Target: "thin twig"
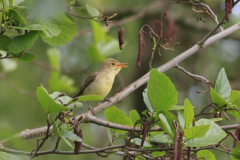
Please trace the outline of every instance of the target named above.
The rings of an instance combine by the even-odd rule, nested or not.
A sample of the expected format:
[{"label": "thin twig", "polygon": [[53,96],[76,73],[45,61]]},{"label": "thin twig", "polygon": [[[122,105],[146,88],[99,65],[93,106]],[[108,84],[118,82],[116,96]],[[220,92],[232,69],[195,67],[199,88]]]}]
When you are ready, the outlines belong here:
[{"label": "thin twig", "polygon": [[207,84],[211,85],[213,87],[216,85],[212,82],[201,76],[193,74],[189,72],[182,67],[178,66],[180,65],[175,65],[175,69],[176,68],[182,71],[193,78],[198,81],[200,81]]},{"label": "thin twig", "polygon": [[9,54],[5,55],[7,56],[1,57],[0,58],[1,59],[14,58],[18,58],[24,55],[24,49],[19,55],[15,56],[9,57]]}]

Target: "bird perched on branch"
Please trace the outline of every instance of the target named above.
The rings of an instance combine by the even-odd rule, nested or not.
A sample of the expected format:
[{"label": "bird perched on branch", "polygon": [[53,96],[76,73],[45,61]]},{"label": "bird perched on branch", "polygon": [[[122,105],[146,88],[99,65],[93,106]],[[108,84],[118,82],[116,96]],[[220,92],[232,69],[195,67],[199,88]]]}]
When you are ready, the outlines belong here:
[{"label": "bird perched on branch", "polygon": [[[127,67],[125,64],[127,63],[121,63],[116,60],[112,58],[107,58],[109,59],[105,60],[98,70],[90,75],[85,81],[83,85],[79,88],[79,92],[78,93],[74,98],[82,95],[98,95],[105,99],[105,98],[110,91],[112,87],[115,77],[123,67]],[[91,107],[90,108],[92,111]]]}]

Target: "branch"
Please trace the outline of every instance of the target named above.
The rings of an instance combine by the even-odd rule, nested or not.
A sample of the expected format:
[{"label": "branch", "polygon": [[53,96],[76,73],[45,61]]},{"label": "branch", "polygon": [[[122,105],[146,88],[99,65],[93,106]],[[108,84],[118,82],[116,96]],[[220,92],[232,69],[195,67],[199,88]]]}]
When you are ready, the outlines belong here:
[{"label": "branch", "polygon": [[5,54],[7,55],[3,57],[0,57],[0,59],[14,58],[18,58],[24,55],[24,51],[26,50],[23,50],[19,55],[15,56],[9,57],[9,54]]},{"label": "branch", "polygon": [[[216,41],[233,33],[239,30],[240,30],[240,22],[238,22],[238,23],[227,29],[209,38],[204,44],[201,49],[197,44],[168,62],[157,69],[160,72],[164,72],[172,68],[180,62],[184,60],[203,48],[204,48]],[[109,101],[107,101],[100,103],[96,106],[94,108],[95,113],[97,113],[109,107],[113,104],[122,100],[123,99],[138,88],[147,82],[149,78],[149,73],[148,73],[142,77],[131,84],[119,93],[118,93],[110,99],[110,103]],[[25,139],[29,139],[44,135],[46,132],[46,127],[42,127],[34,129],[23,131],[17,136],[15,137],[20,137]],[[90,110],[82,114],[75,117],[75,119],[79,119],[82,116],[81,123],[87,123],[89,115],[92,116],[92,112]],[[227,126],[222,126],[222,129],[226,130],[229,129],[233,129],[237,128],[238,125],[231,125]],[[52,130],[52,127],[49,129]]]}]

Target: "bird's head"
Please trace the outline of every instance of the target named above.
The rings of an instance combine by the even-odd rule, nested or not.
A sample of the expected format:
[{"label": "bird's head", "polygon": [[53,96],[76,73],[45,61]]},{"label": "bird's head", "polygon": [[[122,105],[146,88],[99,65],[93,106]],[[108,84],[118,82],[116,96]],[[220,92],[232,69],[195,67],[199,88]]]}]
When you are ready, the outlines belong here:
[{"label": "bird's head", "polygon": [[101,66],[99,70],[100,70],[113,73],[116,75],[121,69],[121,68],[126,67],[128,66],[124,65],[127,63],[121,63],[116,60],[112,58],[109,58],[105,60]]}]

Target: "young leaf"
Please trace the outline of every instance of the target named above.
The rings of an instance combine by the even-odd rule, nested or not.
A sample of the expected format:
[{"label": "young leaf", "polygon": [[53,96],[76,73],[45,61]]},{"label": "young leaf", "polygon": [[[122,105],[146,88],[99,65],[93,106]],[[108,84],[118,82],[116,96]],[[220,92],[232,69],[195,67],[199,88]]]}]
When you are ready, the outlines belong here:
[{"label": "young leaf", "polygon": [[185,99],[184,104],[184,116],[185,124],[185,128],[190,128],[188,127],[192,124],[194,117],[194,113],[193,108],[189,100],[187,99]]},{"label": "young leaf", "polygon": [[[133,138],[133,139],[135,142],[135,144],[141,146],[142,139],[138,138]],[[152,146],[149,142],[145,141],[143,147],[152,147]]]},{"label": "young leaf", "polygon": [[157,134],[159,135],[155,135],[148,141],[152,142],[161,143],[165,143],[172,144],[173,142],[169,137],[167,134]]},{"label": "young leaf", "polygon": [[58,136],[67,144],[72,148],[73,148],[73,147],[69,141],[63,136],[62,135],[59,130],[58,126],[55,120],[56,116],[53,116],[53,133]]},{"label": "young leaf", "polygon": [[90,16],[94,17],[96,17],[92,19],[98,20],[100,18],[94,16],[99,16],[100,14],[100,12],[95,8],[87,4],[86,3],[86,7],[88,12]]},{"label": "young leaf", "polygon": [[46,114],[56,113],[60,113],[63,109],[64,111],[68,110],[68,108],[57,103],[49,96],[46,90],[43,86],[39,87],[38,88],[36,94],[37,94],[37,98],[39,102],[41,107]]},{"label": "young leaf", "polygon": [[199,126],[195,126],[184,130],[184,135],[187,140],[189,139],[200,138],[204,136],[205,136],[206,133],[209,129],[210,125],[203,125]]},{"label": "young leaf", "polygon": [[17,22],[18,23],[23,25],[27,24],[27,21],[15,10],[11,8],[7,8],[6,11],[7,14],[9,18],[11,18]]},{"label": "young leaf", "polygon": [[30,48],[33,44],[37,38],[38,36],[38,32],[36,31],[30,31],[30,32],[23,35],[18,36],[12,39],[10,43],[8,43],[8,49],[10,52],[18,54],[24,50]]},{"label": "young leaf", "polygon": [[169,78],[164,74],[163,73],[159,73],[156,69],[152,69],[150,72],[150,76],[149,80],[147,84],[147,93],[150,103],[153,108],[154,111],[156,112],[170,110],[177,102],[177,96],[178,94],[174,86],[171,82]]},{"label": "young leaf", "polygon": [[111,129],[109,128],[107,128],[107,134],[111,144],[112,144],[112,136]]},{"label": "young leaf", "polygon": [[149,101],[147,94],[147,88],[146,88],[143,93],[143,99],[149,111],[153,114],[153,109]]},{"label": "young leaf", "polygon": [[240,91],[235,90],[231,92],[230,96],[230,100],[231,104],[236,105],[236,108],[240,109]]},{"label": "young leaf", "polygon": [[63,137],[70,139],[75,141],[82,142],[82,139],[78,136],[70,131],[66,130],[61,130],[60,132]]},{"label": "young leaf", "polygon": [[86,95],[82,96],[79,96],[79,97],[77,101],[81,102],[88,101],[92,101],[96,100],[103,101],[104,100],[101,96],[97,95]]},{"label": "young leaf", "polygon": [[184,112],[181,110],[177,110],[178,116],[178,120],[180,124],[180,125],[182,128],[183,130],[185,127],[185,123],[184,116]]},{"label": "young leaf", "polygon": [[[58,16],[58,19],[56,19],[58,22],[58,27],[54,27],[54,29],[58,29],[57,28],[61,30],[61,33],[56,36],[50,37],[43,36],[41,33],[40,35],[42,37],[43,41],[49,43],[50,45],[59,46],[63,45],[71,41],[74,36],[75,36],[77,29],[77,27],[75,23],[74,23],[68,18],[63,14],[62,14]],[[55,35],[57,33],[56,31]],[[53,33],[52,31],[51,34]],[[53,27],[52,25],[51,27]]]},{"label": "young leaf", "polygon": [[[140,117],[137,111],[135,110],[131,110],[129,113],[129,117],[133,123],[134,125],[136,121],[140,119]],[[138,127],[139,127],[142,125],[140,124],[135,125]]]},{"label": "young leaf", "polygon": [[10,28],[18,29],[27,30],[44,30],[47,28],[43,25],[39,24],[30,24],[32,25],[18,26],[10,26]]},{"label": "young leaf", "polygon": [[33,54],[24,52],[24,55],[18,58],[17,59],[24,62],[30,62],[36,59],[36,56]]},{"label": "young leaf", "polygon": [[196,126],[206,125],[210,125],[210,127],[208,131],[206,133],[204,137],[191,139],[185,142],[188,147],[196,147],[207,146],[218,142],[223,139],[226,135],[226,134],[217,124],[210,120],[206,119],[201,119],[196,122]]},{"label": "young leaf", "polygon": [[230,108],[232,108],[232,106],[223,98],[214,90],[211,88],[210,93],[212,99],[212,103],[216,104],[219,106],[217,107],[222,107],[226,105]]},{"label": "young leaf", "polygon": [[176,117],[170,112],[166,111],[161,111],[163,112],[160,112],[159,116],[160,120],[161,121],[156,123],[170,136],[170,137],[173,142],[174,139],[175,132],[176,130],[174,126],[173,123],[174,120],[178,121]]},{"label": "young leaf", "polygon": [[[130,126],[133,126],[133,123],[132,122],[123,111],[119,110],[116,106],[111,106],[113,107],[107,108],[104,112],[104,114],[106,118],[106,120],[114,123]],[[123,134],[127,132],[127,131],[120,130],[116,129],[111,129],[114,131],[118,133]]]},{"label": "young leaf", "polygon": [[230,85],[226,74],[224,68],[222,68],[219,73],[217,78],[214,90],[223,98],[227,101],[229,101],[229,97],[231,92],[231,87]]},{"label": "young leaf", "polygon": [[0,35],[0,50],[8,51],[8,47],[7,47],[11,40],[12,39],[5,35]]},{"label": "young leaf", "polygon": [[155,151],[151,153],[151,156],[156,157],[164,156],[165,155],[165,151]]},{"label": "young leaf", "polygon": [[216,160],[214,154],[207,150],[201,150],[197,152],[197,158],[199,158],[203,157],[207,160]]}]

